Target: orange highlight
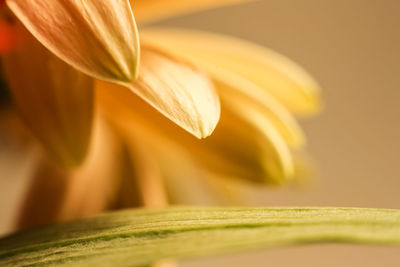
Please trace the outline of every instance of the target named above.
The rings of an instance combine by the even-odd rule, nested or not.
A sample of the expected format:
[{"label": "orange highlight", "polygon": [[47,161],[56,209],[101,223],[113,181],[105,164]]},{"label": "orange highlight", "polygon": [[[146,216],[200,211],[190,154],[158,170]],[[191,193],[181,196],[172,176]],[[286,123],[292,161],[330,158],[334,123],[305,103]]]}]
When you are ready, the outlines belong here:
[{"label": "orange highlight", "polygon": [[[2,21],[0,21],[0,53],[8,52],[11,51],[16,48],[20,40],[20,37],[18,33],[17,27],[6,22]],[[0,0],[0,4],[4,3],[5,2]]]}]

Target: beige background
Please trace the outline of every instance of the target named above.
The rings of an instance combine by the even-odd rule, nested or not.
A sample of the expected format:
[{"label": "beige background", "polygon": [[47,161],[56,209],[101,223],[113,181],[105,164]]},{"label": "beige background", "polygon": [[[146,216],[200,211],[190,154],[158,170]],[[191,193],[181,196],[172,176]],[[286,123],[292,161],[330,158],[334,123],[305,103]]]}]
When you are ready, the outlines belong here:
[{"label": "beige background", "polygon": [[[169,20],[161,24],[196,28],[239,36],[267,46],[290,57],[306,68],[321,84],[326,105],[325,111],[319,117],[302,122],[309,139],[309,150],[317,163],[319,170],[318,180],[309,188],[256,190],[255,197],[261,204],[273,206],[292,205],[313,205],[400,208],[400,160],[400,51],[400,1],[396,0],[266,0],[253,3],[198,13]],[[275,249],[238,255],[218,257],[185,263],[185,267],[210,266],[387,266],[400,266],[400,249],[329,245]]]}]

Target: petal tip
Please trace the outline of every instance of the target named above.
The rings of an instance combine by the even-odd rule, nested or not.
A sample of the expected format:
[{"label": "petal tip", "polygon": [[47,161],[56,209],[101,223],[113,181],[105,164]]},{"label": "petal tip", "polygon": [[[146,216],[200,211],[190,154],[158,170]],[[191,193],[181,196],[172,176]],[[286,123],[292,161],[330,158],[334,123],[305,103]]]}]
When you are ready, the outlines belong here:
[{"label": "petal tip", "polygon": [[195,136],[200,139],[204,139],[210,136],[214,131],[217,126],[218,123],[220,118],[220,111],[218,111],[217,115],[213,118],[209,124],[204,127],[200,128],[199,134]]}]

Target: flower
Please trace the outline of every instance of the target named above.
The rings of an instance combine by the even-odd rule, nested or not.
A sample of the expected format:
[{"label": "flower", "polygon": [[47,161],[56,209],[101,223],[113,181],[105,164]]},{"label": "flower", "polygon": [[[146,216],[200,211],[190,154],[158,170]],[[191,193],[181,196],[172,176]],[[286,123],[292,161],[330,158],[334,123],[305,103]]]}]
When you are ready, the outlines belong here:
[{"label": "flower", "polygon": [[[128,1],[83,1],[69,0],[64,2],[39,0],[7,0],[7,4],[29,31],[23,30],[24,43],[14,51],[2,56],[4,70],[13,98],[24,124],[19,126],[33,144],[24,149],[33,150],[32,182],[20,220],[21,227],[91,215],[105,209],[139,205],[150,206],[183,201],[200,202],[204,196],[195,194],[203,184],[224,183],[232,178],[261,183],[278,183],[296,177],[295,153],[304,146],[303,134],[292,114],[307,115],[319,110],[318,86],[313,79],[292,61],[274,52],[245,41],[214,34],[178,29],[144,28],[140,35],[140,61],[137,29]],[[136,17],[145,21],[157,17],[214,4],[217,1],[191,1],[185,2],[160,0],[156,1],[136,0],[131,3]],[[42,152],[33,141],[32,134],[46,151]],[[23,130],[25,124],[29,130]]]},{"label": "flower", "polygon": [[93,77],[118,82],[132,82],[137,77],[139,56],[139,38],[134,18],[128,0],[116,1],[112,0],[96,1],[91,0],[87,1],[68,0],[63,1],[27,0],[7,0],[6,4],[30,32],[50,51],[73,67]]}]

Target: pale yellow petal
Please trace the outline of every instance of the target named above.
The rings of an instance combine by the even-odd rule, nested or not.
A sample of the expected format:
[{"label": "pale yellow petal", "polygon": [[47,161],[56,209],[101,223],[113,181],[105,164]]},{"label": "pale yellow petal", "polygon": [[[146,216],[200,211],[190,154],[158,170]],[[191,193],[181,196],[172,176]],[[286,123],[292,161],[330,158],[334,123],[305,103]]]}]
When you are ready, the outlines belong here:
[{"label": "pale yellow petal", "polygon": [[110,84],[98,83],[96,93],[101,109],[106,115],[126,137],[133,136],[132,132],[150,140],[151,145],[174,153],[179,149],[186,150],[190,156],[211,171],[224,176],[240,178],[256,182],[275,183],[289,178],[292,174],[292,163],[288,148],[282,137],[276,132],[269,121],[266,126],[254,124],[259,123],[265,123],[265,119],[258,120],[258,116],[250,122],[247,117],[248,112],[244,116],[238,113],[249,111],[227,103],[222,103],[221,119],[214,133],[206,139],[198,140],[156,112],[149,106],[125,88]]},{"label": "pale yellow petal", "polygon": [[70,65],[87,74],[96,78],[116,82],[129,82],[135,79],[138,71],[139,51],[138,33],[129,0],[84,0],[64,0],[60,1],[38,0],[7,0],[6,2],[10,8],[34,36],[47,48]]},{"label": "pale yellow petal", "polygon": [[255,1],[253,0],[150,0],[130,0],[131,4],[135,14],[137,20],[142,23],[150,22],[166,18],[184,13],[192,12],[197,10],[201,10],[230,4],[237,4],[243,2]]},{"label": "pale yellow petal", "polygon": [[[219,174],[214,174],[211,170],[204,166],[188,151],[186,151],[177,145],[173,148],[162,150],[151,150],[158,160],[164,177],[164,183],[168,192],[169,200],[171,204],[184,205],[242,205],[246,203],[246,200],[243,189],[245,181],[237,179],[230,179],[233,177],[223,177]],[[175,152],[171,154],[171,149]]]},{"label": "pale yellow petal", "polygon": [[26,40],[20,48],[2,58],[4,69],[14,101],[22,117],[26,124],[43,145],[46,150],[50,153],[51,157],[66,166],[77,166],[84,160],[88,147],[91,131],[93,111],[93,80],[89,77],[68,65],[53,55],[32,37],[27,36]]},{"label": "pale yellow petal", "polygon": [[[206,75],[184,62],[176,60],[170,56],[155,49],[148,47],[144,47],[142,52],[141,69],[138,80],[129,86],[132,91],[141,97],[164,115],[189,132],[199,138],[204,138],[211,134],[215,127],[219,119],[220,111],[220,105],[218,97],[211,82]],[[132,109],[136,109],[133,105]]]},{"label": "pale yellow petal", "polygon": [[250,124],[254,129],[253,138],[257,139],[264,151],[263,153],[259,155],[262,160],[264,167],[271,178],[279,181],[294,177],[294,170],[293,161],[290,149],[285,141],[268,117],[255,107],[253,106],[251,102],[246,102],[234,95],[228,94],[224,94],[222,97],[223,104],[234,113],[234,114]]},{"label": "pale yellow petal", "polygon": [[284,139],[292,148],[299,149],[305,142],[305,137],[300,127],[294,117],[274,98],[266,91],[261,89],[255,84],[235,74],[229,72],[225,72],[221,69],[215,68],[210,75],[214,77],[214,81],[218,86],[218,91],[224,101],[228,101],[229,99],[240,100],[239,107],[243,104],[252,108],[254,113],[268,120],[272,127],[274,127]]},{"label": "pale yellow petal", "polygon": [[297,115],[306,115],[314,113],[320,109],[319,88],[314,79],[295,63],[287,58],[263,47],[241,40],[216,34],[184,30],[172,29],[147,29],[142,35],[144,40],[151,43],[157,44],[194,62],[203,68],[212,72],[217,67],[238,75],[252,82],[259,87],[267,91],[291,112]]}]

